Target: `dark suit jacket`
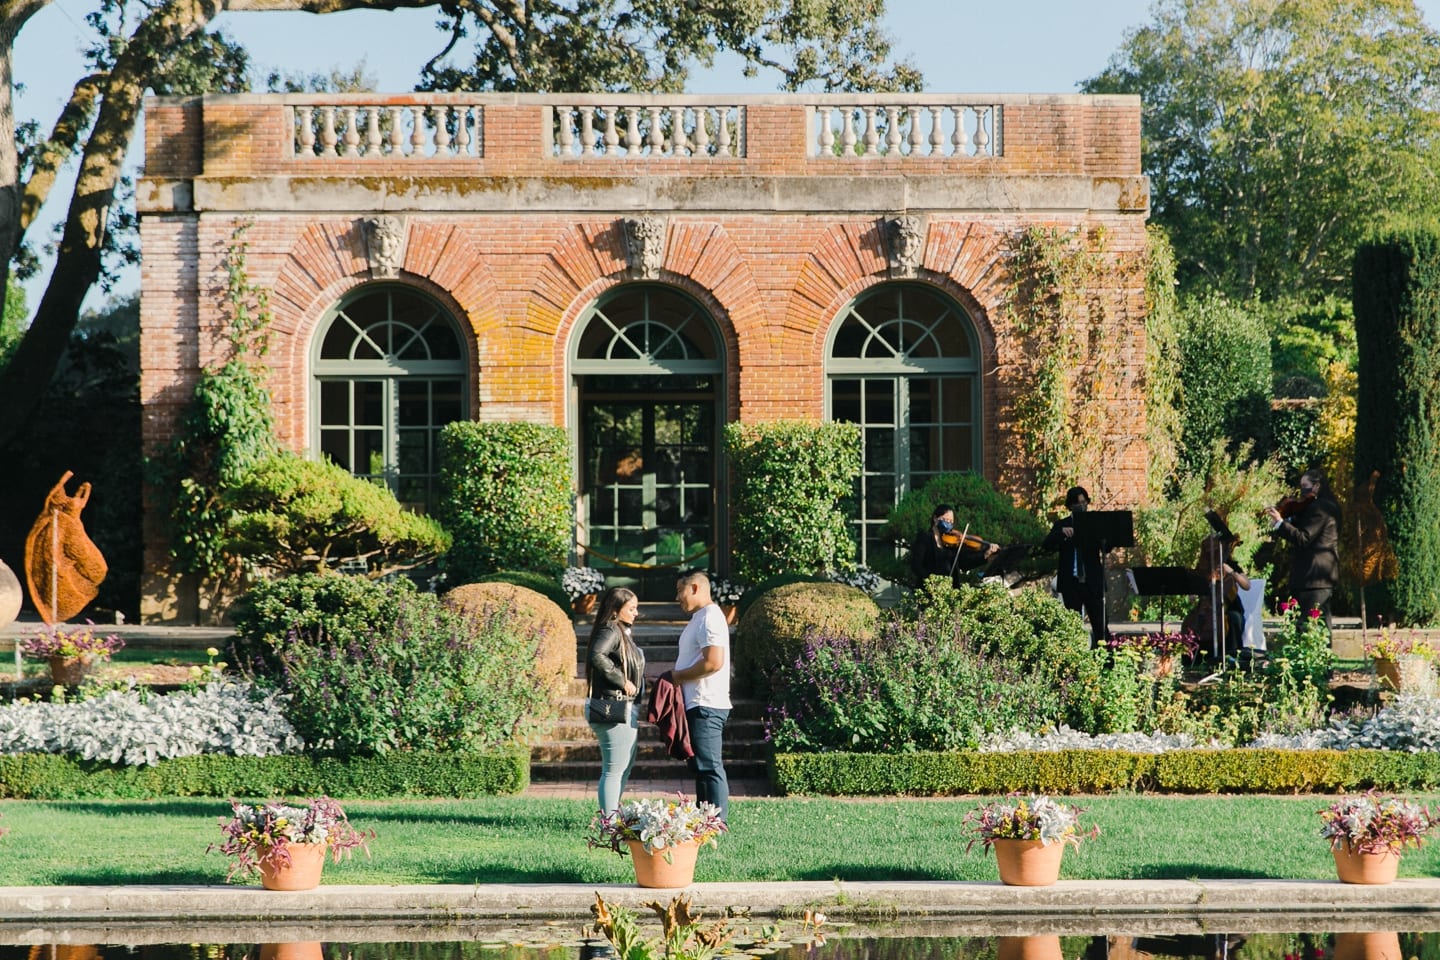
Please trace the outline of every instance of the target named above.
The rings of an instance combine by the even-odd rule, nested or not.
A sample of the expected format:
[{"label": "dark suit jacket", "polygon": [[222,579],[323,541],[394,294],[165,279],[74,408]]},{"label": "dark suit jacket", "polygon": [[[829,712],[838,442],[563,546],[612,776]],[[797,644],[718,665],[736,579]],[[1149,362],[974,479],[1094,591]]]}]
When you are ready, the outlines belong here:
[{"label": "dark suit jacket", "polygon": [[909,560],[915,586],[919,586],[931,575],[952,576],[955,583],[962,579],[961,574],[984,564],[984,556],[982,550],[951,548],[937,545],[931,529],[927,528],[917,535],[911,546]]},{"label": "dark suit jacket", "polygon": [[1279,525],[1274,533],[1291,544],[1291,563],[1289,586],[1292,593],[1307,589],[1333,589],[1339,578],[1338,555],[1336,549],[1341,512],[1338,503],[1326,495],[1317,497],[1302,509],[1300,513]]},{"label": "dark suit jacket", "polygon": [[[1087,594],[1100,595],[1103,590],[1103,564],[1098,545],[1077,545],[1076,537],[1066,538],[1061,529],[1066,526],[1074,526],[1074,515],[1053,522],[1052,529],[1040,545],[1043,551],[1058,551],[1057,574],[1057,587],[1062,596],[1074,594]],[[1083,582],[1077,574],[1083,570]]]}]

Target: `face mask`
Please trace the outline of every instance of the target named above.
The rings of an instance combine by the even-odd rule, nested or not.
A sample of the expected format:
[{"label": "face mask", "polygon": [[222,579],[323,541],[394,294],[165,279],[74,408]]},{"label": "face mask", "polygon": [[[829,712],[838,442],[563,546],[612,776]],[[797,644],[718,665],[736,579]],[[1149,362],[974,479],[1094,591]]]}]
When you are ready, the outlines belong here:
[{"label": "face mask", "polygon": [[943,533],[949,532],[954,529],[954,525],[950,521],[940,520],[937,523],[938,530]]},{"label": "face mask", "polygon": [[1088,507],[1088,504],[1082,503],[1077,503],[1072,508],[1072,513],[1085,513]]}]

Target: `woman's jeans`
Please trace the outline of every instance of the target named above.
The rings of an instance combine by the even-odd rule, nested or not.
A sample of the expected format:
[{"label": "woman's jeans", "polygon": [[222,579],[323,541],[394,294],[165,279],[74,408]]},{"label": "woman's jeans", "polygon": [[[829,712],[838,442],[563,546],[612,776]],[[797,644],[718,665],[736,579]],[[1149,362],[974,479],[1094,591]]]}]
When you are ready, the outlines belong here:
[{"label": "woman's jeans", "polygon": [[608,814],[618,808],[636,756],[638,741],[638,708],[632,703],[626,723],[598,724],[593,722],[589,724],[599,741],[601,757],[601,772],[598,787],[599,810]]}]

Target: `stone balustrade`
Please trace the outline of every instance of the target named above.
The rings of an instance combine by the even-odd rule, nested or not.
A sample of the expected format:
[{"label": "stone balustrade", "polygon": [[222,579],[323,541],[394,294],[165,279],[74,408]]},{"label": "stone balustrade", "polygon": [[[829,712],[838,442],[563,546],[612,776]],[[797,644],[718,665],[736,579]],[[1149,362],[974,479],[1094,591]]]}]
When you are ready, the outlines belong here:
[{"label": "stone balustrade", "polygon": [[838,160],[873,159],[888,156],[927,157],[1001,157],[1003,106],[997,103],[975,104],[932,96],[909,96],[897,104],[893,94],[885,99],[867,98],[839,103],[829,101],[813,106],[811,155],[820,158],[832,157]]},{"label": "stone balustrade", "polygon": [[358,159],[407,159],[483,157],[483,107],[478,103],[435,102],[431,97],[404,103],[388,96],[383,103],[348,97],[341,101],[315,97],[293,99],[287,106],[294,132],[293,155],[296,159],[344,157]]},{"label": "stone balustrade", "polygon": [[745,156],[744,107],[736,105],[713,104],[694,98],[631,97],[621,100],[556,105],[550,108],[552,137],[551,155],[564,159],[671,157],[720,158]]}]

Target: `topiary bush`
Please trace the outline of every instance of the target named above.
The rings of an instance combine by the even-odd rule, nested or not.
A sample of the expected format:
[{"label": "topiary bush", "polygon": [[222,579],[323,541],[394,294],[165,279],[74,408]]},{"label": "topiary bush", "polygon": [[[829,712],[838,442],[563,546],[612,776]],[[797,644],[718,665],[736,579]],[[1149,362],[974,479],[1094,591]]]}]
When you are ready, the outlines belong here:
[{"label": "topiary bush", "polygon": [[364,561],[366,576],[375,578],[426,564],[450,547],[450,536],[432,519],[405,510],[386,487],[355,476],[334,463],[307,460],[287,451],[265,458],[221,496],[225,507],[233,512],[227,524],[226,554],[281,575],[331,571],[347,561]]},{"label": "topiary bush", "polygon": [[741,580],[756,583],[776,575],[795,572],[816,573],[830,569],[853,568],[857,551],[852,528],[854,488],[861,471],[860,427],[853,423],[783,421],[763,424],[730,423],[725,426],[725,444],[734,480],[730,494],[734,573]]},{"label": "topiary bush", "polygon": [[920,490],[908,493],[892,508],[878,534],[898,547],[895,555],[881,552],[870,560],[877,573],[894,582],[909,583],[912,578],[908,558],[909,547],[918,533],[931,528],[931,516],[936,504],[949,504],[954,508],[957,530],[963,531],[968,524],[970,532],[986,540],[1004,545],[1023,543],[1036,544],[1046,536],[1049,529],[1032,514],[1015,506],[1013,500],[995,489],[984,477],[970,471],[937,475]]},{"label": "topiary bush", "polygon": [[733,654],[737,675],[743,680],[763,687],[776,665],[792,662],[797,657],[811,633],[868,641],[876,638],[880,612],[875,601],[859,589],[831,582],[815,583],[791,583],[766,591],[741,617],[735,638]]},{"label": "topiary bush", "polygon": [[331,576],[307,575],[258,586],[236,628],[250,657],[237,659],[243,669],[257,664],[282,693],[290,694],[286,717],[314,751],[342,756],[380,754],[398,750],[485,751],[514,741],[547,713],[548,690],[533,666],[540,640],[532,625],[505,608],[462,616],[402,579],[383,583]]},{"label": "topiary bush", "polygon": [[482,577],[476,583],[504,583],[525,588],[541,594],[563,610],[570,609],[571,599],[557,580],[553,577],[540,573],[528,571],[502,570]]},{"label": "topiary bush", "polygon": [[535,639],[533,674],[555,700],[562,694],[568,681],[575,675],[577,659],[577,641],[572,619],[568,611],[539,592],[515,584],[502,582],[485,582],[459,586],[445,593],[441,599],[446,607],[481,624],[501,614],[510,619],[515,630]]},{"label": "topiary bush", "polygon": [[821,575],[798,573],[787,573],[771,577],[748,588],[741,596],[736,605],[737,617],[742,618],[752,605],[766,593],[779,587],[797,583],[821,583],[834,582]]},{"label": "topiary bush", "polygon": [[439,440],[441,496],[436,515],[455,540],[445,562],[450,582],[469,583],[500,570],[521,570],[559,576],[571,548],[574,521],[571,461],[567,435],[562,427],[527,423],[487,423],[460,420],[442,428]]}]

